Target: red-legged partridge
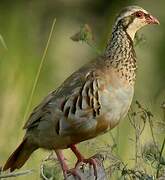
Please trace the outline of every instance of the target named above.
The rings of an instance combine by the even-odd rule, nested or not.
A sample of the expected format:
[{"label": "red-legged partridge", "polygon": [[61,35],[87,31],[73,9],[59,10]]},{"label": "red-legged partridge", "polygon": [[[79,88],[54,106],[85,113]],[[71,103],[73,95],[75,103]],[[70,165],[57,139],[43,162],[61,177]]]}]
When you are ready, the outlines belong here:
[{"label": "red-legged partridge", "polygon": [[[127,113],[131,104],[134,92],[134,85],[136,77],[136,71],[137,67],[136,62],[136,57],[133,44],[134,36],[139,29],[148,24],[159,24],[159,21],[145,10],[137,6],[130,6],[123,9],[118,16],[113,27],[111,39],[108,42],[107,46],[103,55],[95,59],[79,69],[63,82],[61,86],[47,96],[33,111],[25,125],[26,133],[21,144],[8,159],[3,169],[4,170],[10,169],[10,171],[21,168],[34,150],[41,148],[55,150],[63,171],[64,177],[66,178],[69,171],[62,153],[62,149],[71,148],[77,157],[78,161],[92,164],[97,176],[96,168],[97,164],[96,160],[91,158],[85,159],[78,150],[75,145],[83,141],[93,138],[114,128]],[[78,176],[75,169],[69,170],[73,175]]]}]

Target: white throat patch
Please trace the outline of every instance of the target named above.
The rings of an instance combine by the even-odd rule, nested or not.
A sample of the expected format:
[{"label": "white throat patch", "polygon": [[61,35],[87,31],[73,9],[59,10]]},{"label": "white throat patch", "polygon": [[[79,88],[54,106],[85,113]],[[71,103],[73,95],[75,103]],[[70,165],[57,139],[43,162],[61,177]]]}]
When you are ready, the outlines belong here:
[{"label": "white throat patch", "polygon": [[136,32],[146,24],[145,20],[145,18],[143,22],[143,19],[139,19],[135,18],[132,23],[128,26],[127,30],[126,30],[128,34],[131,38],[133,41],[136,33]]}]

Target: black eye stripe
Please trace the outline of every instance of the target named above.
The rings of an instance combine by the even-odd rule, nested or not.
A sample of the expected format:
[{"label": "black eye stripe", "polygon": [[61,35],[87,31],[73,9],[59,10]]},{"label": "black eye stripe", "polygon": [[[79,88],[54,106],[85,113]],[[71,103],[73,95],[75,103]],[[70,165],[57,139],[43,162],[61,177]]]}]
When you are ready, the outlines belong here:
[{"label": "black eye stripe", "polygon": [[145,14],[145,18],[150,18],[150,15],[149,14]]}]

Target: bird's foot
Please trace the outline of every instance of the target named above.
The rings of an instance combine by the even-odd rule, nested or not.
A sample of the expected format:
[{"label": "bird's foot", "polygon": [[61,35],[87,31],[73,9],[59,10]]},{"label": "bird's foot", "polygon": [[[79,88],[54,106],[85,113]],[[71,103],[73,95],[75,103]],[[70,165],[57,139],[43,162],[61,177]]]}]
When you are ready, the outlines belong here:
[{"label": "bird's foot", "polygon": [[70,147],[72,151],[73,151],[76,156],[78,160],[75,166],[75,169],[79,169],[79,168],[84,166],[84,164],[88,164],[92,166],[93,166],[94,174],[96,180],[98,177],[97,166],[101,166],[101,163],[98,158],[94,156],[90,158],[87,159],[82,155],[74,144],[73,143]]},{"label": "bird's foot", "polygon": [[65,180],[67,180],[68,175],[73,175],[74,176],[76,180],[83,180],[80,174],[77,169],[78,168],[75,168],[67,170],[64,176],[65,178]]},{"label": "bird's foot", "polygon": [[97,180],[98,175],[97,168],[98,164],[100,167],[101,164],[99,160],[97,158],[91,157],[92,158],[78,160],[75,166],[75,168],[80,168],[78,167],[85,165],[83,164],[88,164],[92,166],[93,166],[94,174],[94,175]]}]

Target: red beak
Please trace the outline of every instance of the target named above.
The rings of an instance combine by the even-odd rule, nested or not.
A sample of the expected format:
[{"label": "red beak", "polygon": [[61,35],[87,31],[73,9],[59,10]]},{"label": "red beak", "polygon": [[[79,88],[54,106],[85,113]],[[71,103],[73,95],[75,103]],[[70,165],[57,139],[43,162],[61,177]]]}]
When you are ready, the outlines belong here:
[{"label": "red beak", "polygon": [[146,22],[149,24],[160,24],[159,20],[155,17],[151,16],[153,15],[148,15],[146,18]]}]

